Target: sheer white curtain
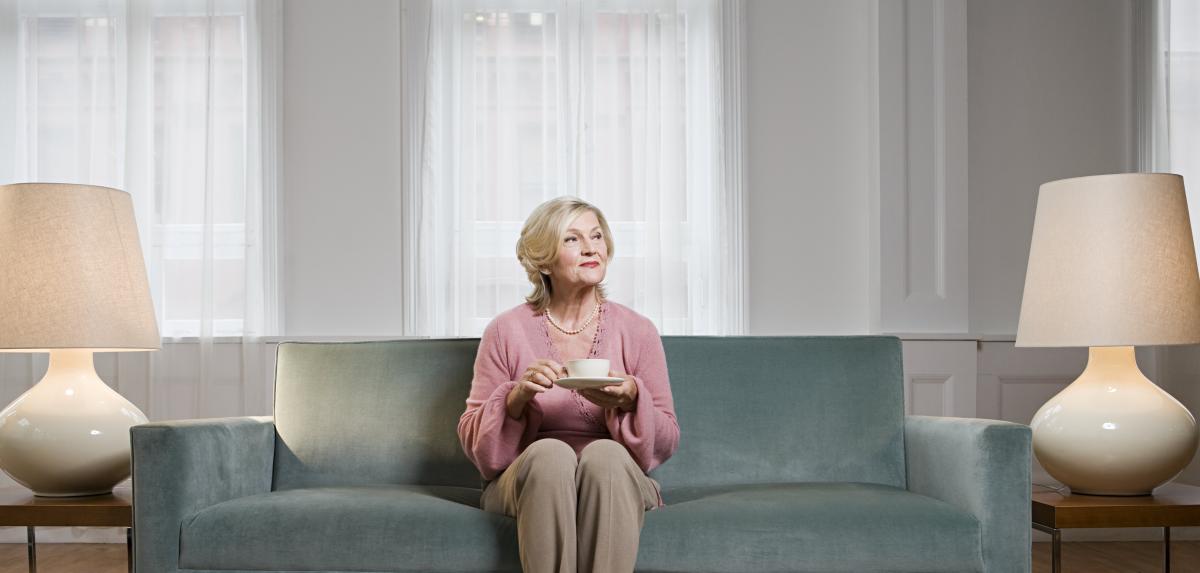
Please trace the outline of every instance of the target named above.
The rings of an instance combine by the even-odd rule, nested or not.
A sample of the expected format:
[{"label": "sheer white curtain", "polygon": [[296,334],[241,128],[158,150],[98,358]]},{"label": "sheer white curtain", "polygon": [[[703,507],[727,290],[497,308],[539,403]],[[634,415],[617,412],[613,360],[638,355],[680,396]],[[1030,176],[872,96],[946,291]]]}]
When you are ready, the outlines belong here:
[{"label": "sheer white curtain", "polygon": [[513,251],[524,218],[541,202],[559,195],[577,195],[601,207],[611,223],[616,247],[607,282],[611,298],[647,315],[667,334],[728,334],[742,331],[743,265],[741,228],[740,111],[740,3],[711,0],[594,1],[580,0],[411,0],[404,6],[406,327],[410,335],[477,336],[494,315],[520,302],[530,289]]},{"label": "sheer white curtain", "polygon": [[1153,47],[1147,51],[1147,72],[1141,79],[1147,83],[1143,88],[1149,114],[1142,116],[1141,169],[1145,171],[1167,171],[1183,175],[1186,186],[1194,240],[1200,254],[1200,0],[1156,0],[1143,7],[1146,30],[1143,40]]},{"label": "sheer white curtain", "polygon": [[1169,80],[1167,98],[1169,163],[1173,171],[1183,175],[1194,197],[1192,215],[1195,236],[1200,236],[1195,226],[1200,225],[1200,0],[1170,0],[1170,13],[1169,42],[1166,54],[1167,76]]},{"label": "sheer white curtain", "polygon": [[278,1],[226,0],[18,0],[5,6],[1,68],[12,68],[12,82],[0,83],[0,101],[13,100],[15,115],[1,120],[14,128],[1,134],[13,151],[11,164],[0,159],[0,182],[53,181],[105,185],[128,191],[133,197],[164,347],[161,352],[102,358],[107,380],[135,399],[152,419],[269,413],[270,395],[260,336],[274,333],[270,292],[273,260],[273,161],[272,84],[263,85],[277,53]]}]

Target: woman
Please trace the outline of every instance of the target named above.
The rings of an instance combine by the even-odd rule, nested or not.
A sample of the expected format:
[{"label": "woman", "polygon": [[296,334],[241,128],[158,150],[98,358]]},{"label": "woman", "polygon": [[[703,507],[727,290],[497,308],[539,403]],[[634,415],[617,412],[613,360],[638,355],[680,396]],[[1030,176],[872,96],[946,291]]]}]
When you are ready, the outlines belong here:
[{"label": "woman", "polygon": [[[595,207],[578,199],[562,197],[541,204],[527,219],[515,250],[534,288],[526,302],[497,316],[485,329],[477,355],[471,391],[457,430],[465,452],[487,481],[482,496],[483,510],[516,517],[521,561],[525,572],[569,571],[596,572],[633,571],[644,513],[662,505],[659,485],[645,474],[674,454],[679,438],[661,340],[652,322],[628,308],[606,300],[602,283],[614,247],[604,215]],[[619,385],[573,391],[556,385],[569,360],[599,357],[610,360],[610,376],[624,379]]]}]

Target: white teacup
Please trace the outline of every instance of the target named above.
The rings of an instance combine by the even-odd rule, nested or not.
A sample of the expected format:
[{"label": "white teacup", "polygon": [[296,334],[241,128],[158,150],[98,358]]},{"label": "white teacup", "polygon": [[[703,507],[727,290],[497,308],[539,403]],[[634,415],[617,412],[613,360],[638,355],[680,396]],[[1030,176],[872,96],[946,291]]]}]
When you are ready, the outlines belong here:
[{"label": "white teacup", "polygon": [[599,378],[608,377],[610,361],[606,359],[580,359],[568,361],[566,365],[566,369],[569,377],[574,378]]}]

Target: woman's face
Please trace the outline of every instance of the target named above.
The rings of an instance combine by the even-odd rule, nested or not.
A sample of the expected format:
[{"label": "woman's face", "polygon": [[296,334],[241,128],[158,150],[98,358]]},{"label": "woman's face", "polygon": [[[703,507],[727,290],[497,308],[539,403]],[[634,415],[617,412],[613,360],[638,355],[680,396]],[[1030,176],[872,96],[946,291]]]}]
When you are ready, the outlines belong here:
[{"label": "woman's face", "polygon": [[550,270],[550,278],[556,292],[601,284],[605,277],[608,257],[607,245],[597,217],[592,211],[586,211],[570,224],[560,241],[556,263]]}]

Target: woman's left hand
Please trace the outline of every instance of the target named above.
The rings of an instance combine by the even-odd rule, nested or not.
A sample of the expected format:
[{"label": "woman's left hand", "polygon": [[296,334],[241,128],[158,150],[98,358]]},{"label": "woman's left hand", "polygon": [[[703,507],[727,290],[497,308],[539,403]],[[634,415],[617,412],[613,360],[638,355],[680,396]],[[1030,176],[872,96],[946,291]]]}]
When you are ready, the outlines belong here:
[{"label": "woman's left hand", "polygon": [[619,408],[623,411],[632,411],[636,404],[638,396],[638,389],[633,377],[629,375],[610,371],[609,376],[624,378],[623,382],[618,385],[607,386],[599,388],[582,389],[578,392],[585,398],[600,407],[606,409]]}]

